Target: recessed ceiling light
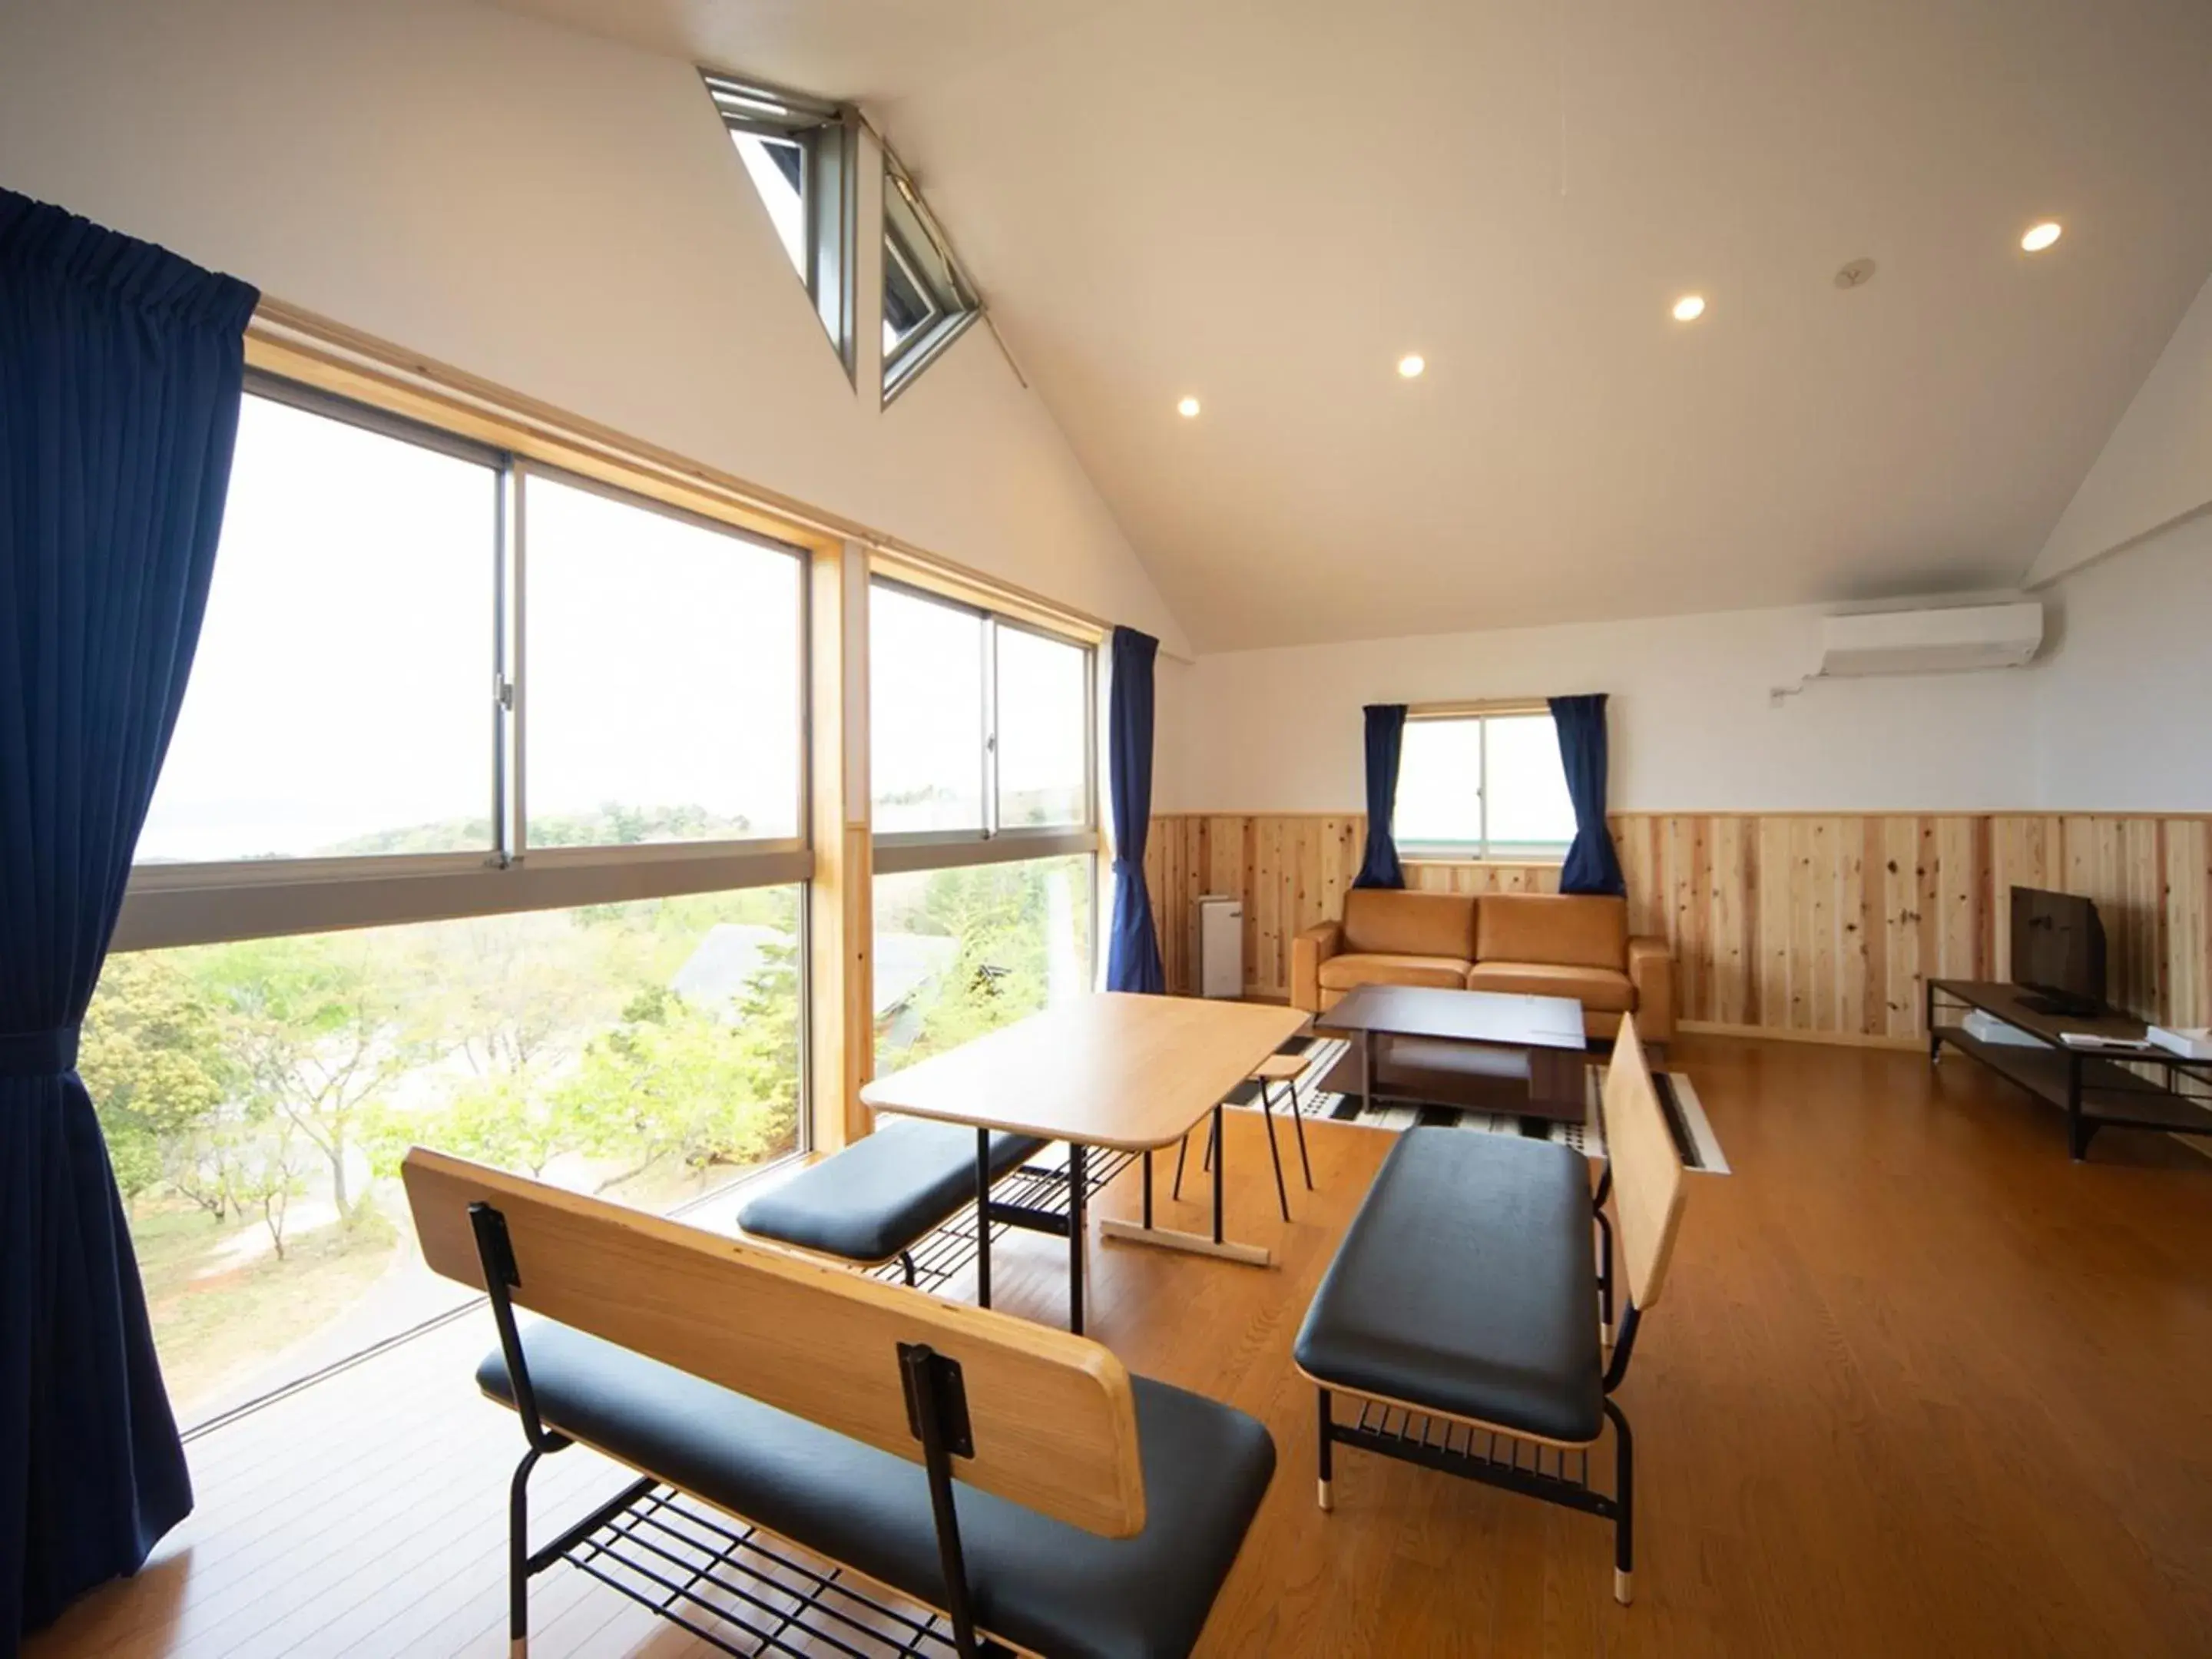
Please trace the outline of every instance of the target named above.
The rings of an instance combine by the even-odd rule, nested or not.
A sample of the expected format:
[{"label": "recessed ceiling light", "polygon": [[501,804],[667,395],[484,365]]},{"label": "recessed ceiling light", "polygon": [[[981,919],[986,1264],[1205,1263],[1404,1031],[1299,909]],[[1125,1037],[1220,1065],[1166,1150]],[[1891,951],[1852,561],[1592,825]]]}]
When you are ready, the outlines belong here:
[{"label": "recessed ceiling light", "polygon": [[1407,379],[1417,378],[1424,373],[1425,367],[1425,359],[1419,353],[1409,353],[1401,358],[1397,365],[1397,371],[1401,377]]},{"label": "recessed ceiling light", "polygon": [[2060,238],[2063,233],[2063,227],[2056,222],[2044,222],[2033,227],[2022,236],[2021,245],[2023,250],[2031,252],[2041,252],[2053,246]]},{"label": "recessed ceiling light", "polygon": [[1177,403],[1177,412],[1186,419],[1196,417],[1201,410],[1198,398],[1194,396],[1185,396]]},{"label": "recessed ceiling light", "polygon": [[1682,296],[1672,307],[1672,314],[1676,320],[1685,322],[1693,321],[1701,317],[1706,307],[1706,301],[1700,295],[1693,294]]}]

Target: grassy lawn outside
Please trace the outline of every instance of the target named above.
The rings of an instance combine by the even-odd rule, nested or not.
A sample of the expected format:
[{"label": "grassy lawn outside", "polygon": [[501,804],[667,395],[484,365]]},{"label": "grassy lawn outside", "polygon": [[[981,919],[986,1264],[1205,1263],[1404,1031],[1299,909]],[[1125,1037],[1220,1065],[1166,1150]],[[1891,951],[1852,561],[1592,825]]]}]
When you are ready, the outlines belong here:
[{"label": "grassy lawn outside", "polygon": [[198,1403],[245,1379],[258,1365],[346,1310],[386,1271],[398,1242],[392,1223],[372,1211],[349,1228],[331,1225],[288,1240],[284,1260],[265,1250],[199,1277],[240,1234],[259,1232],[259,1221],[219,1223],[197,1206],[143,1202],[131,1219],[133,1237],[167,1389],[180,1421],[191,1421]]}]

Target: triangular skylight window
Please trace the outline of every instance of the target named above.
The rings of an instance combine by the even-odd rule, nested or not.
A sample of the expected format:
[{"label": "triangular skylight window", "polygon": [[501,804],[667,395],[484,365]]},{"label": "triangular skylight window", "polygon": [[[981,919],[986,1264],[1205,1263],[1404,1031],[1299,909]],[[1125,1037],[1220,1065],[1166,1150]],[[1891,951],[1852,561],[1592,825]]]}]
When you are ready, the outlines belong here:
[{"label": "triangular skylight window", "polygon": [[854,368],[857,116],[842,106],[702,70],[703,78],[747,173],[850,378]]},{"label": "triangular skylight window", "polygon": [[981,304],[955,259],[946,238],[897,159],[886,148],[884,189],[884,298],[883,314],[884,395],[886,404],[981,314]]}]

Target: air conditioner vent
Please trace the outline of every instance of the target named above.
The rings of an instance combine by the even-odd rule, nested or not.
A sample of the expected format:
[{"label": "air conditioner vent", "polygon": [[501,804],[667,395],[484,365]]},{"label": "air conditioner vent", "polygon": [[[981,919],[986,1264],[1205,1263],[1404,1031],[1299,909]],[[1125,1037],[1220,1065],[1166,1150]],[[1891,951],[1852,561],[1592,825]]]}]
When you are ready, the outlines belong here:
[{"label": "air conditioner vent", "polygon": [[1932,673],[2022,666],[2033,659],[2043,641],[2045,617],[2040,603],[2027,602],[1832,616],[1821,619],[1820,675],[1828,677]]}]

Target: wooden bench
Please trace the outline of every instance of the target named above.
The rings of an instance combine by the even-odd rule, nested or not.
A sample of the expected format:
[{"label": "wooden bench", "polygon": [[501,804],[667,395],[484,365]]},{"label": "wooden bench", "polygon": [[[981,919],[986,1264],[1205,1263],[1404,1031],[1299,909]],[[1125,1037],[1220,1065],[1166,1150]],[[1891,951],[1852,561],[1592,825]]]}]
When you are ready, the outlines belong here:
[{"label": "wooden bench", "polygon": [[[1616,1528],[1615,1598],[1627,1604],[1632,1586],[1633,1452],[1630,1425],[1613,1395],[1626,1374],[1642,1314],[1659,1299],[1682,1205],[1683,1168],[1629,1016],[1624,1018],[1602,1093],[1608,1166],[1593,1196],[1586,1159],[1553,1143],[1440,1127],[1407,1131],[1385,1161],[1316,1293],[1293,1351],[1299,1372],[1319,1387],[1319,1500],[1333,1509],[1332,1449],[1340,1443],[1401,1459],[1609,1518]],[[1613,1310],[1613,1236],[1601,1207],[1613,1192],[1628,1293],[1607,1358],[1602,1339]],[[1589,1483],[1589,1456],[1608,1420],[1614,1430],[1614,1485],[1609,1494]],[[1337,1421],[1332,1399],[1342,1392],[1360,1406],[1356,1420]],[[1601,1268],[1592,1223],[1606,1241]]]},{"label": "wooden bench", "polygon": [[[867,1267],[900,1260],[908,1285],[916,1280],[910,1248],[975,1199],[977,1147],[975,1133],[957,1125],[894,1118],[864,1137],[749,1202],[738,1214],[738,1225],[748,1234]],[[988,1142],[992,1179],[995,1180],[1022,1166],[1047,1144],[1036,1138],[995,1133]]]},{"label": "wooden bench", "polygon": [[[402,1170],[425,1260],[439,1273],[488,1291],[501,1343],[477,1372],[483,1392],[517,1412],[528,1445],[510,1486],[510,1629],[514,1655],[526,1654],[528,1581],[568,1559],[732,1653],[838,1650],[813,1635],[832,1595],[854,1599],[856,1582],[893,1593],[875,1608],[894,1620],[898,1597],[938,1611],[943,1623],[873,1650],[854,1637],[844,1652],[1069,1655],[1103,1659],[1188,1653],[1272,1478],[1275,1449],[1261,1425],[1229,1407],[1138,1376],[1099,1344],[416,1148]],[[720,1587],[763,1551],[791,1567],[763,1587],[733,1591],[744,1647],[717,1637],[696,1606],[707,1594],[681,1564],[660,1571],[668,1595],[631,1589],[614,1571],[669,1500],[684,1495],[743,1524],[728,1547],[696,1570]],[[539,1459],[577,1442],[592,1446],[641,1477],[548,1544],[528,1545],[527,1480]],[[809,1557],[836,1564],[794,1590]],[[769,1611],[744,1624],[745,1595]]]}]

